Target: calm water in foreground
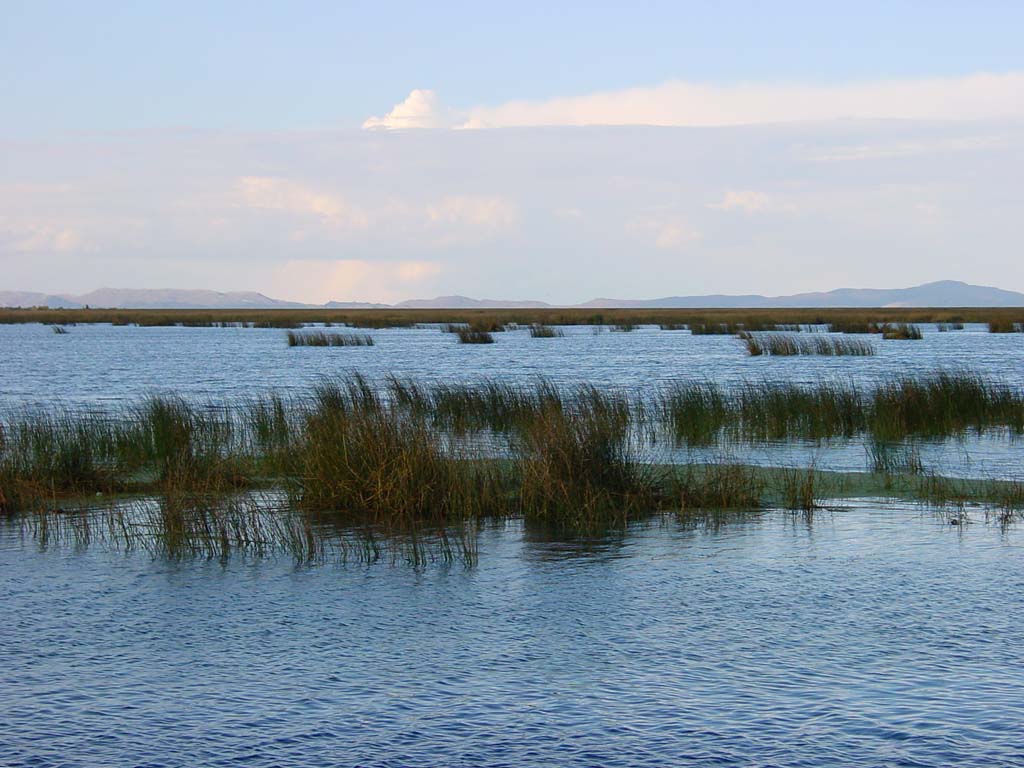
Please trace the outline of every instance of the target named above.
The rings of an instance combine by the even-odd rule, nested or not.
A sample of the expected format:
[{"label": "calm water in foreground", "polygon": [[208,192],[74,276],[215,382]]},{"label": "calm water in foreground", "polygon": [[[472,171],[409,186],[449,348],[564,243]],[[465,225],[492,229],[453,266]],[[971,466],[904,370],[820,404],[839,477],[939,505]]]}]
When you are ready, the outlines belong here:
[{"label": "calm water in foreground", "polygon": [[477,568],[338,565],[297,568],[285,560],[172,562],[102,549],[40,551],[8,527],[0,537],[0,766],[571,765],[1024,766],[1024,531],[979,522],[959,528],[920,510],[865,505],[819,514],[812,524],[784,513],[768,513],[713,528],[668,524],[585,547],[531,540],[516,527],[484,533]]}]

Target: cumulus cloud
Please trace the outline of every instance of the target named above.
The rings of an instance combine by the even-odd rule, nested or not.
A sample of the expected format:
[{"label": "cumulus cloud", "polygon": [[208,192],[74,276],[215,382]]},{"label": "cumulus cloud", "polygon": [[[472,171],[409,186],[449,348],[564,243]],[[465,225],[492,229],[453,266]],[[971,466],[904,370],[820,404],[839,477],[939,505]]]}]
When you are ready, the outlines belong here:
[{"label": "cumulus cloud", "polygon": [[390,262],[378,262],[356,259],[330,260],[293,259],[288,261],[274,270],[275,289],[283,296],[321,303],[334,300],[386,302],[391,303],[428,292],[436,288],[435,281],[442,272],[442,266],[435,261],[413,260]]},{"label": "cumulus cloud", "polygon": [[953,77],[889,80],[831,85],[799,84],[794,83],[717,85],[672,81],[655,86],[606,91],[571,97],[510,102],[495,106],[474,106],[461,110],[443,109],[434,91],[414,91],[385,117],[368,119],[363,127],[388,129],[413,127],[490,128],[541,126],[633,125],[672,126],[720,126],[843,119],[910,119],[931,120],[1024,117],[1024,72]]},{"label": "cumulus cloud", "polygon": [[362,127],[369,130],[376,129],[383,129],[387,130],[417,128],[436,128],[445,126],[445,118],[436,91],[415,89],[401,102],[397,104],[383,117],[371,117],[365,120]]}]

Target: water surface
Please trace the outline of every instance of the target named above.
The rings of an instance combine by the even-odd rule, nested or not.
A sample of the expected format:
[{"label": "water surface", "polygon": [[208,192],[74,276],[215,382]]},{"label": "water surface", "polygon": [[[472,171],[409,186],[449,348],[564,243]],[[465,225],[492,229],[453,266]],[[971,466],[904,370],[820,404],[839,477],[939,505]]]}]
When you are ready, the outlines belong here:
[{"label": "water surface", "polygon": [[919,509],[860,504],[813,519],[772,512],[714,526],[659,525],[584,545],[553,542],[512,525],[484,533],[477,567],[332,566],[296,567],[288,560],[170,561],[101,548],[39,550],[8,525],[0,535],[0,766],[566,765],[963,766],[1024,765],[1024,545],[1024,533],[980,521],[960,528]]}]

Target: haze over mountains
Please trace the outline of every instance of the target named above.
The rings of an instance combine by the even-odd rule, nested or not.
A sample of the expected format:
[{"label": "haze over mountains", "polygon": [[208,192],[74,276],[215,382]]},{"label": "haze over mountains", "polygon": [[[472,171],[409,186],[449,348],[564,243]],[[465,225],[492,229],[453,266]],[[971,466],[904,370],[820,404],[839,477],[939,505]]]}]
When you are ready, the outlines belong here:
[{"label": "haze over mountains", "polygon": [[388,308],[534,308],[557,307],[600,308],[750,308],[863,307],[1024,307],[1024,293],[954,281],[938,281],[907,288],[891,289],[857,289],[843,288],[825,292],[802,293],[784,296],[740,295],[712,295],[678,296],[637,300],[629,299],[599,298],[577,305],[555,305],[540,301],[475,299],[457,295],[404,301],[393,305],[358,302],[330,302],[318,305],[274,299],[257,292],[219,292],[206,290],[152,289],[124,289],[102,288],[83,295],[55,294],[18,291],[0,291],[0,307],[97,308],[164,309]]}]

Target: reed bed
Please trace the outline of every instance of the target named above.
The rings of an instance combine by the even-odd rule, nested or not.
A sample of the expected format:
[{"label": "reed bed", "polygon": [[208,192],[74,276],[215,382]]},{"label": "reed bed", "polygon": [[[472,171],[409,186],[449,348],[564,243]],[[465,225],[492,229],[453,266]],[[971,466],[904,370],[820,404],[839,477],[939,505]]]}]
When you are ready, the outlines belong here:
[{"label": "reed bed", "polygon": [[529,325],[529,333],[532,338],[553,338],[562,337],[565,335],[562,329],[557,328],[537,323]]},{"label": "reed bed", "polygon": [[852,385],[826,381],[807,387],[789,383],[748,383],[728,390],[712,382],[677,383],[658,394],[656,408],[662,421],[681,443],[706,444],[724,436],[732,440],[825,439],[863,435],[898,441],[914,436],[945,437],[1003,427],[1018,435],[1024,433],[1024,392],[1003,383],[986,381],[971,374],[942,372],[926,376],[898,378],[866,391]]},{"label": "reed bed", "polygon": [[792,334],[770,333],[761,333],[755,334],[743,331],[738,336],[744,343],[750,356],[793,356],[810,355],[829,356],[873,356],[876,352],[875,347],[868,341],[831,336],[819,335],[800,336]]},{"label": "reed bed", "polygon": [[995,320],[988,323],[988,329],[989,333],[1024,333],[1024,322],[1018,322],[1010,320]]},{"label": "reed bed", "polygon": [[[1024,392],[967,374],[941,373],[925,377],[893,380],[867,390],[829,381],[810,386],[758,382],[726,388],[710,382],[680,383],[646,395],[620,393],[583,386],[563,390],[544,380],[526,388],[495,381],[463,385],[430,385],[393,378],[377,383],[358,376],[323,382],[306,397],[288,400],[270,395],[220,407],[201,407],[173,397],[152,397],[118,414],[30,413],[0,421],[0,509],[10,512],[59,508],[65,499],[135,493],[174,498],[214,498],[262,488],[280,489],[293,508],[405,537],[514,516],[541,527],[580,532],[625,525],[657,510],[760,507],[769,490],[786,506],[806,510],[819,492],[794,478],[776,478],[774,489],[765,489],[763,474],[727,461],[671,467],[656,464],[649,448],[665,438],[673,445],[743,440],[818,439],[863,436],[873,441],[872,471],[920,475],[920,461],[899,444],[918,437],[941,437],[997,428],[1024,435]],[[483,454],[476,438],[502,438]]]},{"label": "reed bed", "polygon": [[495,341],[491,332],[480,330],[474,330],[470,328],[467,328],[456,331],[459,344],[491,344]]},{"label": "reed bed", "polygon": [[779,326],[798,325],[802,327],[831,324],[838,331],[843,324],[928,323],[1001,323],[1022,321],[1020,308],[790,308],[768,309],[722,308],[692,309],[686,308],[618,309],[550,308],[485,309],[411,309],[377,308],[355,309],[321,308],[306,309],[156,310],[112,309],[0,309],[0,323],[45,323],[69,326],[75,323],[108,323],[120,325],[169,326],[188,324],[244,323],[252,327],[295,328],[305,324],[330,322],[357,328],[409,327],[450,323],[486,323],[495,329],[513,324],[528,326],[532,323],[561,326],[572,325],[614,325],[624,322],[640,325],[732,326],[720,332],[733,335],[740,330],[788,330]]},{"label": "reed bed", "polygon": [[374,346],[373,337],[367,334],[349,334],[321,331],[307,331],[301,332],[289,331],[287,335],[287,342],[290,347],[302,346],[321,347],[327,347]]},{"label": "reed bed", "polygon": [[828,331],[832,333],[857,334],[870,334],[881,333],[883,324],[874,321],[860,320],[847,320],[849,321],[832,322],[827,325]]},{"label": "reed bed", "polygon": [[885,324],[882,328],[881,332],[883,339],[890,340],[920,340],[924,337],[919,326],[912,324],[900,323],[894,324]]}]

